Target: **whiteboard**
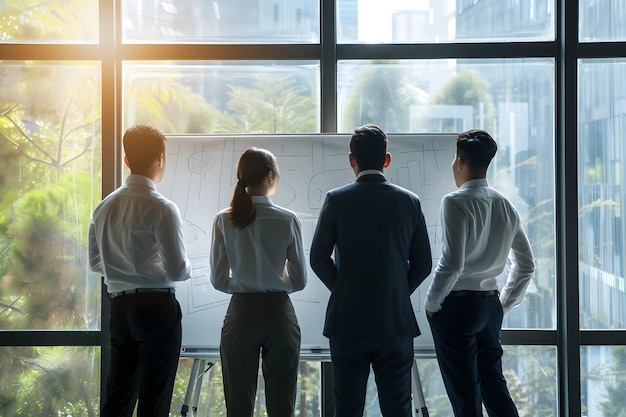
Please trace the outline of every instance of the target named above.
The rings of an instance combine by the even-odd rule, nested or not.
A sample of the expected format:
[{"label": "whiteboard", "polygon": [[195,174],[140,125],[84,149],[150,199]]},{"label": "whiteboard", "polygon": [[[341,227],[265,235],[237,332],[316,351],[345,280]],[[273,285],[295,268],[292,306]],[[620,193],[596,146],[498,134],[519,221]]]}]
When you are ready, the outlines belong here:
[{"label": "whiteboard", "polygon": [[[192,279],[178,284],[176,296],[182,306],[183,352],[218,352],[221,329],[230,296],[214,289],[210,282],[209,259],[213,219],[218,211],[229,206],[236,179],[236,163],[243,151],[251,146],[265,148],[275,155],[282,174],[276,194],[271,197],[274,203],[296,212],[301,222],[307,265],[310,246],[319,213],[327,191],[356,180],[348,161],[350,134],[313,134],[299,135],[168,136],[166,173],[158,187],[160,192],[178,205],[183,221],[186,247],[193,269]],[[384,171],[388,180],[414,192],[420,197],[430,239],[434,266],[440,255],[439,205],[443,196],[456,188],[450,167],[455,151],[455,134],[406,135],[389,135],[388,151],[392,154],[391,165]],[[304,290],[290,295],[302,332],[302,354],[329,352],[328,339],[322,334],[326,308],[330,293],[309,267],[308,283]],[[431,351],[435,349],[423,306],[426,293],[431,281],[430,276],[412,295],[413,308],[422,334],[414,340],[415,351]]]}]

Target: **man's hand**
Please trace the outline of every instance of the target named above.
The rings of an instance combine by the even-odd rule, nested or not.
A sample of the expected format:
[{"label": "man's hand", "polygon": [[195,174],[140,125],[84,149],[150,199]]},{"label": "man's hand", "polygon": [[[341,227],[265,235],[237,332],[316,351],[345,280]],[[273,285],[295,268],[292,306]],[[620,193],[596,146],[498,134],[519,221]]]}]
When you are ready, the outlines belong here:
[{"label": "man's hand", "polygon": [[432,317],[434,313],[428,310],[426,310],[426,313],[429,318],[431,318]]}]

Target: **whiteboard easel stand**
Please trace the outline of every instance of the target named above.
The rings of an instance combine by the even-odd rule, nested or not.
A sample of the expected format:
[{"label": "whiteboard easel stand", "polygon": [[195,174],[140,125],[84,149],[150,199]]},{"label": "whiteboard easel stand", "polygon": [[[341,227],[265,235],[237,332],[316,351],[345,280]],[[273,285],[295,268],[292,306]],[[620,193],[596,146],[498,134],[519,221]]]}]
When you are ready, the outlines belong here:
[{"label": "whiteboard easel stand", "polygon": [[415,409],[415,417],[430,417],[426,406],[425,399],[422,387],[418,369],[417,364],[417,360],[414,358],[411,373],[411,382],[413,401]]},{"label": "whiteboard easel stand", "polygon": [[[197,413],[202,382],[205,373],[212,370],[214,362],[210,362],[206,359],[199,358],[195,358],[192,367],[184,402],[181,408],[181,417],[188,417],[189,407],[191,403],[191,409],[194,417]],[[416,359],[414,358],[411,371],[411,385],[416,417],[430,417],[426,405],[425,398],[422,387]],[[205,370],[201,371],[205,366]]]},{"label": "whiteboard easel stand", "polygon": [[[193,416],[197,415],[200,394],[204,376],[208,371],[212,371],[215,362],[210,362],[206,359],[196,358],[193,363],[184,402],[181,408],[181,417],[187,417],[188,415],[190,403]],[[201,370],[206,367],[207,369]]]}]

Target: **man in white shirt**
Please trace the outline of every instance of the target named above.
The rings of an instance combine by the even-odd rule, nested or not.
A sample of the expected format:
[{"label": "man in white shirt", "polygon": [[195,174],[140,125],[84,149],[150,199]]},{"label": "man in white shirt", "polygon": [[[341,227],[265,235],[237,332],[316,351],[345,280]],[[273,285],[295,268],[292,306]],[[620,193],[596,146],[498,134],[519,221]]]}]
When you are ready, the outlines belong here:
[{"label": "man in white shirt", "polygon": [[184,246],[180,213],[176,205],[157,192],[156,184],[162,180],[166,164],[165,149],[166,139],[161,132],[149,126],[139,125],[127,130],[124,135],[125,163],[132,170],[124,185],[105,198],[95,209],[89,230],[89,259],[91,269],[103,276],[111,304],[110,328],[111,362],[106,397],[102,400],[101,417],[131,417],[138,399],[138,417],[168,417],[181,346],[182,335],[180,306],[175,297],[175,282],[190,279],[191,269]]},{"label": "man in white shirt", "polygon": [[[425,306],[444,383],[456,417],[471,417],[482,416],[482,403],[491,417],[517,417],[518,413],[509,393],[502,371],[500,333],[504,313],[521,302],[535,267],[531,247],[516,210],[506,197],[488,185],[486,177],[488,167],[497,150],[497,144],[487,132],[480,130],[470,130],[457,135],[457,150],[451,167],[458,190],[446,195],[441,201],[441,221],[443,229],[442,254],[433,276],[433,281],[428,291]],[[504,270],[508,257],[512,263],[507,279],[500,293],[495,279]]]}]

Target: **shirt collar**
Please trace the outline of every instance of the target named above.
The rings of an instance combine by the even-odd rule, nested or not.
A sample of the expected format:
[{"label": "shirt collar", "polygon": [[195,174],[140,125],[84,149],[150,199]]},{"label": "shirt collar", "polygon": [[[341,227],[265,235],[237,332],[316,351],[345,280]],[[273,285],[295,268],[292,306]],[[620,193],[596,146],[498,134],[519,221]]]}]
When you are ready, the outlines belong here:
[{"label": "shirt collar", "polygon": [[484,187],[489,186],[488,181],[486,178],[477,178],[479,179],[475,179],[469,180],[462,184],[459,188],[463,189],[465,188],[469,188]]},{"label": "shirt collar", "polygon": [[384,178],[384,175],[382,171],[371,169],[367,170],[360,171],[358,175],[357,174],[357,179],[358,179],[365,175],[374,175],[372,174],[383,176]]},{"label": "shirt collar", "polygon": [[272,205],[273,203],[270,197],[268,196],[260,196],[254,195],[256,196],[251,196],[252,199],[255,204],[261,204],[268,205]]},{"label": "shirt collar", "polygon": [[145,176],[137,174],[130,174],[126,179],[126,184],[135,184],[144,185],[149,187],[152,189],[157,190],[156,184],[149,178]]}]

